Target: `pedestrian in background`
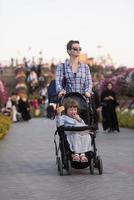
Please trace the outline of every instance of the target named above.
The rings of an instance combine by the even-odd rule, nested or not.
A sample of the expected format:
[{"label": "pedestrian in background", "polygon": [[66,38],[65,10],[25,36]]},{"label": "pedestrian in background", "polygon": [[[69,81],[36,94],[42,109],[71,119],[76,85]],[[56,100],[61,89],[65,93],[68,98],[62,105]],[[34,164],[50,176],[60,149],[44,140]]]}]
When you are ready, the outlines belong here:
[{"label": "pedestrian in background", "polygon": [[30,120],[31,119],[30,112],[30,106],[28,100],[26,96],[22,97],[21,96],[18,102],[18,110],[21,114],[23,120],[26,121]]},{"label": "pedestrian in background", "polygon": [[119,128],[117,116],[116,112],[116,108],[118,105],[118,101],[117,103],[115,92],[113,91],[113,87],[112,83],[109,82],[106,87],[106,89],[102,92],[101,97],[102,114],[102,122],[104,132],[105,130],[109,132],[118,131],[119,133]]}]

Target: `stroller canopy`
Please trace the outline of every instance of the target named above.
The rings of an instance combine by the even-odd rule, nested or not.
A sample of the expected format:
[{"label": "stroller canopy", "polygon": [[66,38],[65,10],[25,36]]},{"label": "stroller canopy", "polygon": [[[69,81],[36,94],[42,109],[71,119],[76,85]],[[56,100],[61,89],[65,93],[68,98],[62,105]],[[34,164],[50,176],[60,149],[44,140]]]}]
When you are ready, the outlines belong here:
[{"label": "stroller canopy", "polygon": [[67,93],[64,97],[62,104],[63,104],[66,99],[67,101],[67,98],[71,98],[76,100],[78,102],[79,110],[79,114],[80,116],[88,126],[89,124],[89,108],[86,98],[82,95],[79,93],[73,92],[71,93]]}]

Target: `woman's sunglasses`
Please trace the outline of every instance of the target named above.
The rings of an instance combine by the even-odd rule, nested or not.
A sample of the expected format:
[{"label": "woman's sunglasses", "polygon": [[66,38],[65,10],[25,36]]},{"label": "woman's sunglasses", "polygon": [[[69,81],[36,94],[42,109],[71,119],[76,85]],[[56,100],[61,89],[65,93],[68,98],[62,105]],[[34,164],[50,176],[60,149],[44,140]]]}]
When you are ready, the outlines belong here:
[{"label": "woman's sunglasses", "polygon": [[75,51],[81,51],[82,49],[83,48],[78,48],[72,47],[71,49]]}]

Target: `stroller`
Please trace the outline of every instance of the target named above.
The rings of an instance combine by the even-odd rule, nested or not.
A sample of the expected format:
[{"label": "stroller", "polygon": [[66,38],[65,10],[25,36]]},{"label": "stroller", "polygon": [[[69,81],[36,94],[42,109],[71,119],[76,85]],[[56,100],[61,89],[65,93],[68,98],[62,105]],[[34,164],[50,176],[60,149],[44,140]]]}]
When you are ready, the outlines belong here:
[{"label": "stroller", "polygon": [[[94,111],[94,101],[92,97],[88,103],[87,104],[87,99],[79,93],[73,92],[74,93],[69,93],[65,95],[63,99],[61,100],[60,105],[63,105],[65,99],[69,97],[74,99],[78,102],[79,108],[79,113],[80,117],[85,121],[86,126],[78,127],[64,127],[66,126],[57,127],[57,129],[54,135],[54,139],[56,158],[56,162],[58,169],[59,174],[62,176],[65,170],[69,176],[70,175],[72,174],[72,168],[79,169],[89,168],[89,170],[90,174],[94,174],[95,168],[98,169],[99,174],[103,174],[103,165],[101,157],[97,154],[97,150],[95,142],[96,135],[96,131]],[[84,130],[88,131],[91,136],[92,150],[88,152],[85,153],[87,158],[88,158],[88,162],[77,162],[72,160],[72,156],[71,156],[73,152],[70,149],[65,132],[66,131],[86,131]]]}]

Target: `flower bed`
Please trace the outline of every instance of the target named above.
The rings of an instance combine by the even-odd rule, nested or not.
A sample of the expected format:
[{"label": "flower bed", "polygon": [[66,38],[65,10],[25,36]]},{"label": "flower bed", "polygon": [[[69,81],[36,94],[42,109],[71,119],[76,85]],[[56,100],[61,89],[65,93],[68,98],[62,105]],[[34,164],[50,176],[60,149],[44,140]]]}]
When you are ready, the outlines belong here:
[{"label": "flower bed", "polygon": [[0,140],[3,139],[8,132],[10,128],[12,122],[10,117],[2,115],[0,115]]}]

